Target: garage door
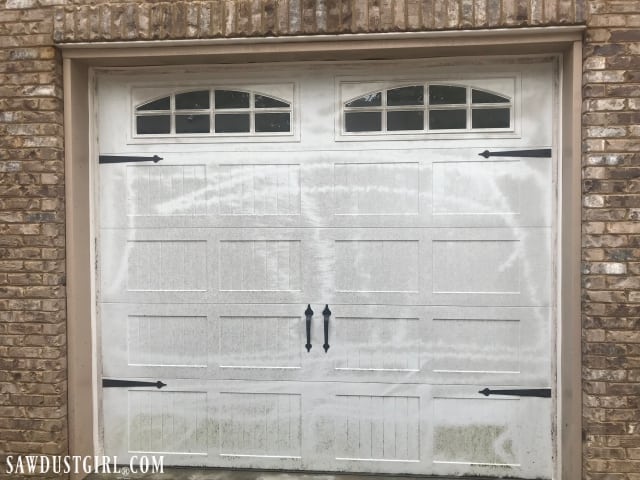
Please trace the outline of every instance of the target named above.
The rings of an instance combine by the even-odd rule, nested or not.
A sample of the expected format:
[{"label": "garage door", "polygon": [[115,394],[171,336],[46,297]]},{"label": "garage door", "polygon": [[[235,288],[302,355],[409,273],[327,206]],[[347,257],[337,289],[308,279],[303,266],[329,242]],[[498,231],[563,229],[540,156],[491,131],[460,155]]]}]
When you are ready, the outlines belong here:
[{"label": "garage door", "polygon": [[239,67],[99,72],[96,100],[100,158],[98,177],[98,243],[100,367],[103,381],[101,410],[105,453],[123,459],[144,453],[165,455],[165,464],[243,468],[415,474],[551,478],[552,455],[553,257],[553,187],[554,63],[530,59],[491,64],[411,63],[347,64],[291,64]]}]

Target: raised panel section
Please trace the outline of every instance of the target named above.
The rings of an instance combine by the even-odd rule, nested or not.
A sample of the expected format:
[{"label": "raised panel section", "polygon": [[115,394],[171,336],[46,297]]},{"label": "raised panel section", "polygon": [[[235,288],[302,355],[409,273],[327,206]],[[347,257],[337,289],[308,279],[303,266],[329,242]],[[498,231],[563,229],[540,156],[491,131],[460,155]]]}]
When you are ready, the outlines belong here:
[{"label": "raised panel section", "polygon": [[500,399],[435,398],[433,402],[433,457],[435,463],[451,463],[483,465],[519,466],[517,427],[519,423],[517,412],[519,404],[517,399]]},{"label": "raised panel section", "polygon": [[334,181],[335,213],[339,215],[417,215],[419,208],[419,163],[402,163],[380,162],[378,163],[339,163],[334,165]]},{"label": "raised panel section", "polygon": [[301,424],[301,396],[297,394],[253,393],[235,393],[229,392],[220,394],[221,400],[220,410],[221,414],[220,434],[221,442],[221,456],[242,456],[299,458],[301,454],[302,435]]},{"label": "raised panel section", "polygon": [[398,396],[341,395],[337,397],[339,407],[337,411],[339,417],[336,429],[335,445],[336,459],[343,460],[396,461],[420,461],[420,397]]},{"label": "raised panel section", "polygon": [[420,352],[419,320],[415,318],[374,318],[336,317],[335,321],[336,339],[336,344],[340,346],[340,351],[335,353],[340,357],[335,363],[335,368],[341,370],[396,371],[418,371],[420,367]]},{"label": "raised panel section", "polygon": [[343,292],[418,292],[419,255],[418,250],[419,242],[412,240],[336,240],[335,245],[335,270],[337,290]]},{"label": "raised panel section", "polygon": [[433,320],[433,370],[437,372],[467,372],[490,373],[517,373],[520,369],[520,322],[516,320],[468,319],[437,319]]},{"label": "raised panel section", "polygon": [[127,166],[127,211],[130,216],[149,216],[182,215],[188,216],[203,215],[207,214],[207,178],[205,165],[154,165],[152,166]]},{"label": "raised panel section", "polygon": [[210,420],[207,409],[207,394],[203,392],[145,391],[128,391],[128,398],[129,431],[128,440],[128,452],[145,452],[183,454],[206,454],[208,450],[207,439],[207,431]]},{"label": "raised panel section", "polygon": [[192,367],[207,367],[207,317],[201,316],[129,316],[127,324],[128,364],[140,366]]},{"label": "raised panel section", "polygon": [[269,317],[228,316],[220,318],[220,367],[251,368],[300,368],[300,357],[302,323],[298,317]]},{"label": "raised panel section", "polygon": [[244,164],[242,165],[220,165],[219,171],[220,175],[220,215],[299,215],[301,206],[300,183],[300,166],[296,164]]},{"label": "raised panel section", "polygon": [[445,163],[433,162],[433,214],[520,214],[520,201],[521,181],[523,165],[518,161],[485,161],[481,162],[458,161]]},{"label": "raised panel section", "polygon": [[203,291],[207,289],[206,268],[207,264],[206,247],[206,241],[191,241],[183,240],[177,241],[161,240],[153,241],[131,240],[126,242],[129,251],[128,272],[128,290],[157,291]]},{"label": "raised panel section", "polygon": [[520,271],[522,259],[522,254],[520,242],[516,240],[435,240],[433,244],[433,291],[439,293],[520,293]]},{"label": "raised panel section", "polygon": [[301,287],[301,242],[296,240],[226,240],[220,242],[220,289],[224,291],[299,291]]}]

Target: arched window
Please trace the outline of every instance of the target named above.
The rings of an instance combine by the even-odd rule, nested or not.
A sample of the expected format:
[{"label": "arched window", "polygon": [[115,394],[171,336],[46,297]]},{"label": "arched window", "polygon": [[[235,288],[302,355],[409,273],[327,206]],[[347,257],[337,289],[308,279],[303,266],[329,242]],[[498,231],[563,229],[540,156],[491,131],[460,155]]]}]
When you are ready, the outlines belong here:
[{"label": "arched window", "polygon": [[512,99],[503,95],[473,87],[453,84],[428,83],[399,86],[369,93],[346,101],[343,108],[343,132],[349,134],[364,134],[382,132],[457,132],[491,130],[507,130],[512,128]]},{"label": "arched window", "polygon": [[287,101],[264,94],[252,91],[225,89],[208,89],[179,92],[159,98],[152,99],[135,107],[135,131],[138,136],[157,135],[163,136],[170,135],[180,136],[185,135],[263,135],[286,134],[291,133],[291,104]]}]

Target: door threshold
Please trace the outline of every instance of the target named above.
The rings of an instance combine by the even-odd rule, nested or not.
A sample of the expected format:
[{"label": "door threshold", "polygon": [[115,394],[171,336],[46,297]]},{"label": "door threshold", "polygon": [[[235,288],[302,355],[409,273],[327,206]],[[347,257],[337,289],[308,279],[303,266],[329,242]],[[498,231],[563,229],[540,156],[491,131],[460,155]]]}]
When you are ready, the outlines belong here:
[{"label": "door threshold", "polygon": [[[83,480],[132,480],[136,479],[155,480],[383,480],[387,479],[404,480],[496,480],[495,477],[463,477],[416,475],[375,474],[316,472],[262,470],[251,470],[211,468],[181,467],[168,467],[163,469],[163,473],[129,473],[123,466],[120,473],[93,473],[86,476]],[[501,480],[518,480],[501,477]]]}]

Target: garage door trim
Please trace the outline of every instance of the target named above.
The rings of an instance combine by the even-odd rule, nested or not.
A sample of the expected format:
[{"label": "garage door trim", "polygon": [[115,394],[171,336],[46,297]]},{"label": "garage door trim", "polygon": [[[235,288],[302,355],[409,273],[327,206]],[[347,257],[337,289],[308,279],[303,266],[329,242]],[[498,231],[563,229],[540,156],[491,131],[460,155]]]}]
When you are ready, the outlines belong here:
[{"label": "garage door trim", "polygon": [[[344,36],[344,41],[331,43],[296,40],[286,48],[279,44],[261,47],[258,55],[265,60],[282,60],[284,56],[302,58],[361,58],[374,49],[381,56],[395,57],[440,55],[444,52],[463,55],[483,53],[517,54],[523,52],[556,52],[562,55],[562,129],[560,141],[562,149],[561,180],[561,227],[560,236],[561,262],[558,266],[559,296],[562,322],[559,326],[559,413],[558,478],[567,478],[581,469],[580,425],[581,421],[579,264],[580,226],[580,141],[581,27],[547,27],[497,31],[451,32],[447,35],[396,35],[394,42],[372,39],[361,43],[363,36]],[[70,449],[73,454],[94,454],[98,432],[86,426],[94,424],[97,414],[95,365],[92,360],[95,342],[92,338],[92,323],[86,320],[92,317],[92,268],[93,248],[91,225],[90,193],[91,177],[86,160],[89,156],[97,157],[88,127],[92,113],[88,92],[91,88],[92,67],[108,65],[116,67],[149,63],[206,63],[215,59],[222,61],[236,55],[240,49],[248,54],[247,45],[221,42],[213,49],[205,43],[191,42],[186,48],[174,46],[173,51],[149,46],[163,47],[164,42],[146,42],[143,49],[132,48],[132,43],[101,45],[88,51],[86,46],[62,45],[64,58],[65,123],[66,127],[65,148],[67,203],[67,273]]]}]

